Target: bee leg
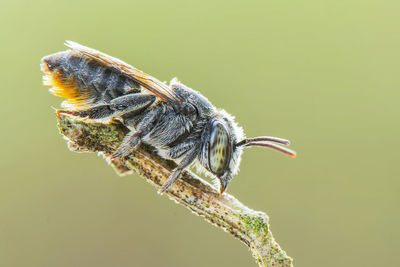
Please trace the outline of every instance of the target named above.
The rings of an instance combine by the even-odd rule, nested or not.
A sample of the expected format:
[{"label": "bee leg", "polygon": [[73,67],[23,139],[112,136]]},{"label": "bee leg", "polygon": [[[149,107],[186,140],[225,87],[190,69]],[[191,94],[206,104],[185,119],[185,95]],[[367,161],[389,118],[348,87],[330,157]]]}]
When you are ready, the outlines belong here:
[{"label": "bee leg", "polygon": [[186,153],[195,146],[196,146],[200,143],[199,142],[191,141],[188,141],[181,143],[169,149],[167,156],[172,159],[177,159],[182,157],[182,155]]},{"label": "bee leg", "polygon": [[196,158],[199,152],[198,146],[194,146],[189,150],[186,153],[184,157],[180,163],[178,165],[171,173],[166,181],[158,192],[162,194],[163,193],[178,179],[178,177],[182,171],[183,170],[191,164]]},{"label": "bee leg", "polygon": [[112,156],[113,158],[127,155],[140,144],[142,137],[148,134],[152,129],[160,113],[158,108],[154,108],[146,114],[146,115],[142,120],[136,127],[136,131],[132,131],[125,136],[121,144],[116,151]]},{"label": "bee leg", "polygon": [[110,108],[110,105],[100,105],[88,109],[82,110],[57,110],[57,116],[60,114],[68,114],[79,117],[93,119],[97,119],[109,117],[115,112]]},{"label": "bee leg", "polygon": [[136,93],[118,97],[114,99],[108,104],[100,105],[96,106],[83,110],[72,111],[68,110],[58,110],[56,115],[63,114],[68,114],[84,118],[95,119],[100,119],[110,117],[116,115],[120,116],[126,113],[133,111],[139,110],[146,107],[150,105],[154,102],[156,98],[154,95],[146,93]]},{"label": "bee leg", "polygon": [[136,132],[132,131],[126,135],[123,140],[121,145],[118,147],[116,151],[112,156],[114,158],[122,156],[125,156],[129,154],[131,150],[132,150],[140,143],[142,135],[140,132]]},{"label": "bee leg", "polygon": [[156,96],[152,94],[144,93],[135,93],[116,98],[111,101],[110,108],[116,112],[120,116],[121,116],[129,112],[136,111],[145,108],[149,106],[156,100]]}]

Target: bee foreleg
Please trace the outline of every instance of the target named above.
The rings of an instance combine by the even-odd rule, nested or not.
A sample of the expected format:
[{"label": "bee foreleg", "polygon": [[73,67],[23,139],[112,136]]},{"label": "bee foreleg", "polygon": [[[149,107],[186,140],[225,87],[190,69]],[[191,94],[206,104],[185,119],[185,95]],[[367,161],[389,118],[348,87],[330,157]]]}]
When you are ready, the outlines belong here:
[{"label": "bee foreleg", "polygon": [[195,146],[186,152],[186,153],[184,157],[177,167],[172,171],[167,180],[163,185],[159,191],[159,193],[162,193],[166,191],[178,178],[178,177],[182,171],[183,170],[191,164],[196,158],[199,152],[199,146]]},{"label": "bee foreleg", "polygon": [[200,143],[192,140],[191,140],[179,144],[169,149],[168,153],[167,154],[169,158],[173,159],[177,159],[187,152],[195,146],[196,146]]},{"label": "bee foreleg", "polygon": [[136,131],[132,131],[125,136],[121,144],[116,151],[112,156],[114,157],[125,156],[129,154],[132,150],[140,144],[142,137],[148,134],[152,129],[159,115],[159,108],[155,108],[150,111],[147,114],[137,126]]}]

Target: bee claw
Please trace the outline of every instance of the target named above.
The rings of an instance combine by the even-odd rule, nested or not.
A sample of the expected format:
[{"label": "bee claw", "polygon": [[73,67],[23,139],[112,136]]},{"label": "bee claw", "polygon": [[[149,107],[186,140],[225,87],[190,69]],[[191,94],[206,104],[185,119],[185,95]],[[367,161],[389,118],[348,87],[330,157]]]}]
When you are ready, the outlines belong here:
[{"label": "bee claw", "polygon": [[60,114],[65,114],[76,115],[76,112],[67,110],[62,110],[58,109],[57,111],[56,109],[56,115],[59,117]]},{"label": "bee claw", "polygon": [[123,150],[121,149],[116,149],[118,150],[114,153],[113,153],[111,157],[114,158],[120,157],[124,155],[125,154]]}]

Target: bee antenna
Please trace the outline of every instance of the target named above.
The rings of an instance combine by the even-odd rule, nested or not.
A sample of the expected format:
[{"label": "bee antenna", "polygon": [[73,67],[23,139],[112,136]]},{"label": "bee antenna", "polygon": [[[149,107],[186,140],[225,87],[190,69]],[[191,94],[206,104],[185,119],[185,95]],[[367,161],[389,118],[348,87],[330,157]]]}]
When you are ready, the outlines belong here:
[{"label": "bee antenna", "polygon": [[275,137],[261,136],[263,137],[248,138],[241,141],[235,144],[235,146],[239,147],[240,146],[246,147],[255,146],[268,147],[286,154],[291,155],[289,156],[294,157],[296,156],[296,152],[292,150],[285,147],[279,145],[274,143],[280,143],[280,144],[289,145],[291,141],[284,139]]},{"label": "bee antenna", "polygon": [[236,146],[240,146],[245,145],[251,142],[256,142],[265,141],[278,143],[286,145],[290,145],[290,141],[286,139],[276,137],[266,136],[259,136],[261,137],[247,138],[237,143]]}]

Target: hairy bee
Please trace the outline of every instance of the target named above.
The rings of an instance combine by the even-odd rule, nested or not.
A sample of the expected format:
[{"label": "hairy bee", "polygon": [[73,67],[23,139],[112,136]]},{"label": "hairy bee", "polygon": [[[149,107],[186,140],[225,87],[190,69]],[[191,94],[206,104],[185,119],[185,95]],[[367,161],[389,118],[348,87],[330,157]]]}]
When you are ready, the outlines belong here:
[{"label": "hairy bee", "polygon": [[284,139],[266,136],[253,138],[245,138],[243,131],[228,113],[213,106],[203,95],[181,83],[174,77],[168,85],[127,64],[120,60],[74,42],[67,41],[66,45],[71,49],[43,57],[41,67],[44,75],[44,84],[53,87],[49,90],[55,95],[66,99],[63,103],[64,109],[57,112],[107,123],[113,119],[121,121],[130,131],[124,138],[121,144],[114,153],[112,157],[122,157],[127,155],[142,142],[154,146],[162,157],[175,160],[178,164],[160,190],[164,192],[172,185],[182,171],[194,162],[207,174],[219,180],[220,193],[224,192],[232,178],[238,171],[243,147],[260,146],[272,148],[295,157],[295,152],[275,143],[288,145],[289,141]]}]

